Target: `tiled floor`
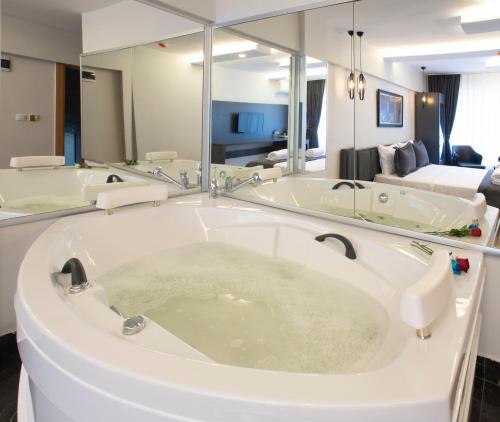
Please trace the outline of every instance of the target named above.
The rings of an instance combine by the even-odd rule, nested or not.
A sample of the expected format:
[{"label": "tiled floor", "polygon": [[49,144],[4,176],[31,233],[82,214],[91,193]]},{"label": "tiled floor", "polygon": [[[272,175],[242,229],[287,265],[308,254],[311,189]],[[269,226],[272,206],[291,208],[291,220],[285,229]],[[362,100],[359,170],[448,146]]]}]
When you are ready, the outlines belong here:
[{"label": "tiled floor", "polygon": [[17,393],[21,363],[17,349],[16,339],[14,335],[0,336],[0,422],[16,422]]},{"label": "tiled floor", "polygon": [[471,405],[471,410],[469,422],[500,422],[500,363],[482,357],[478,357],[474,385],[473,397]]},{"label": "tiled floor", "polygon": [[[469,422],[500,422],[500,363],[492,361],[486,358],[478,357],[476,368],[476,376],[474,382],[474,388]],[[17,350],[15,335],[9,335],[0,337],[0,422],[17,422],[16,414],[17,398],[17,393],[21,363]]]}]

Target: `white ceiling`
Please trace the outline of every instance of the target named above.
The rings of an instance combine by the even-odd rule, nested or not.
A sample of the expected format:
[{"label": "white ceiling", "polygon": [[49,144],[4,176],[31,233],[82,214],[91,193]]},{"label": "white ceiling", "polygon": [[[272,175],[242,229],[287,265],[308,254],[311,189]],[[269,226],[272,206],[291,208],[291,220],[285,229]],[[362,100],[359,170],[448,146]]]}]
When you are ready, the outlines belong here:
[{"label": "white ceiling", "polygon": [[363,0],[356,5],[357,9],[356,29],[364,30],[366,41],[383,49],[385,56],[396,57],[396,61],[404,61],[417,67],[424,65],[429,73],[464,73],[496,70],[484,66],[485,59],[494,56],[500,49],[500,31],[480,34],[466,34],[460,25],[462,16],[474,15],[476,20],[493,19],[500,17],[500,0]]},{"label": "white ceiling", "polygon": [[[466,34],[460,26],[460,17],[472,13],[482,13],[483,18],[494,19],[500,17],[500,0],[362,0],[356,4],[356,28],[365,32],[365,41],[384,50],[384,55],[394,61],[403,61],[417,67],[425,65],[429,73],[438,72],[461,72],[500,71],[500,67],[496,68],[487,68],[484,64],[485,60],[494,56],[500,49],[500,31],[481,34]],[[38,22],[68,31],[79,32],[81,28],[81,14],[117,3],[121,0],[3,0],[2,13]],[[345,5],[325,8],[320,11],[329,15],[329,23],[337,29],[348,29],[352,19],[350,8]]]},{"label": "white ceiling", "polygon": [[70,32],[81,32],[81,14],[90,11],[102,8],[119,2],[122,0],[2,0],[2,14],[9,15],[29,20],[47,25]]}]

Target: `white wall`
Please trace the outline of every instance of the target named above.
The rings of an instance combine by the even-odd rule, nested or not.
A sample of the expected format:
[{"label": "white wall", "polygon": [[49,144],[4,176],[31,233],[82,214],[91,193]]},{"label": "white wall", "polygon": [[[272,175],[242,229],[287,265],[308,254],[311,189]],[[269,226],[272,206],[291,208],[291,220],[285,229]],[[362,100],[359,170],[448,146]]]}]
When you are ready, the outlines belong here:
[{"label": "white wall", "polygon": [[55,62],[77,65],[79,64],[79,55],[82,51],[81,34],[79,29],[75,32],[68,32],[48,26],[6,15],[2,15],[1,19],[2,43],[2,51],[5,53],[15,54]]},{"label": "white wall", "polygon": [[216,21],[219,23],[230,22],[236,20],[254,16],[256,17],[275,12],[286,11],[290,12],[292,11],[303,10],[307,7],[316,7],[333,4],[342,3],[344,0],[330,0],[326,1],[310,0],[254,0],[250,1],[246,0],[216,0]]},{"label": "white wall", "polygon": [[124,125],[122,72],[117,70],[101,69],[94,69],[96,76],[96,80],[92,82],[82,82],[82,95],[84,99],[82,103],[82,145],[82,155],[85,159],[114,162],[121,162],[125,160],[125,142]]},{"label": "white wall", "polygon": [[302,34],[300,22],[300,15],[297,13],[287,15],[274,17],[269,19],[260,20],[231,26],[230,29],[249,36],[254,39],[276,46],[295,51],[299,51],[301,47],[301,38]]},{"label": "white wall", "polygon": [[[8,168],[11,156],[39,155],[53,155],[55,150],[55,63],[12,55],[12,72],[0,72],[0,168]],[[40,122],[15,122],[15,113],[26,113],[41,114]]]},{"label": "white wall", "polygon": [[191,14],[202,18],[209,21],[215,21],[216,17],[216,9],[215,0],[159,0],[163,3],[167,5],[172,6],[177,9],[186,11]]},{"label": "white wall", "polygon": [[[8,167],[10,156],[29,155],[53,155],[55,150],[55,62],[79,65],[79,55],[81,51],[81,39],[80,32],[68,32],[10,16],[1,15],[1,28],[2,54],[12,58],[12,72],[0,72],[0,124],[1,130],[0,147],[0,167]],[[39,122],[31,123],[14,121],[17,113],[25,114],[29,113],[38,114],[42,117]]]},{"label": "white wall", "polygon": [[204,28],[200,24],[143,4],[132,0],[125,0],[117,4],[94,11],[82,14],[83,51],[87,53],[133,46],[149,43],[168,38],[174,35],[180,35],[192,32],[197,32]]},{"label": "white wall", "polygon": [[[106,69],[119,71],[122,75],[121,79],[122,87],[122,98],[123,104],[121,108],[123,112],[123,126],[125,145],[125,152],[127,159],[131,159],[133,155],[133,139],[132,116],[132,49],[124,49],[114,51],[89,55],[82,57],[82,64],[83,68],[88,67]],[[90,134],[87,130],[88,126],[86,112],[88,109],[84,107],[82,110],[82,142],[87,141],[94,142],[93,138],[97,133],[94,129]],[[82,103],[97,101],[91,95],[96,91],[91,91],[87,90],[82,92],[83,96]],[[97,159],[100,157],[91,157],[87,157]]]},{"label": "white wall", "polygon": [[139,160],[144,158],[145,152],[168,150],[178,151],[179,158],[197,160],[201,160],[202,118],[202,92],[203,70],[201,66],[195,66],[187,62],[183,55],[172,54],[146,47],[135,47],[133,51],[134,70],[133,75],[133,91],[136,141]]},{"label": "white wall", "polygon": [[215,65],[213,69],[213,81],[212,90],[213,100],[254,103],[275,104],[288,104],[289,99],[288,95],[277,94],[278,86],[278,81],[271,81],[267,75],[262,73],[245,71],[227,67]]}]

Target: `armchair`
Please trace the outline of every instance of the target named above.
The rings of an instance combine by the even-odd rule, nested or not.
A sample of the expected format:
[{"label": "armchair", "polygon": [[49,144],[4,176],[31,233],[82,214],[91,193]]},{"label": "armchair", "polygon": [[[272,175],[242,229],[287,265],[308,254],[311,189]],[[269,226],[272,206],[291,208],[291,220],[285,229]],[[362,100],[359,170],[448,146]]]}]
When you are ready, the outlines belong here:
[{"label": "armchair", "polygon": [[471,146],[467,145],[458,145],[452,147],[452,164],[461,167],[465,167],[481,169],[486,168],[482,164],[483,156],[475,151]]}]

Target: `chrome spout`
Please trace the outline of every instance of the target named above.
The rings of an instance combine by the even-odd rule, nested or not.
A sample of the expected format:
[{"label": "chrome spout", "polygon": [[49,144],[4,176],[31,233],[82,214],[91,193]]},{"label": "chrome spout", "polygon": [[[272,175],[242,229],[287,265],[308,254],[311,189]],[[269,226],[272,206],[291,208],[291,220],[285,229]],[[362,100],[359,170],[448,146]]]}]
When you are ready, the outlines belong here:
[{"label": "chrome spout", "polygon": [[155,168],[152,172],[148,172],[154,175],[155,177],[167,179],[169,182],[175,185],[179,188],[183,190],[189,188],[189,181],[186,170],[181,170],[179,174],[180,174],[180,182],[179,182],[164,172],[162,166],[161,168],[160,166]]},{"label": "chrome spout", "polygon": [[239,182],[235,184],[234,181],[234,177],[226,177],[225,182],[225,192],[230,193],[234,192],[247,185],[251,184],[255,184],[261,181],[261,177],[258,173],[254,173],[250,178],[244,179]]}]

